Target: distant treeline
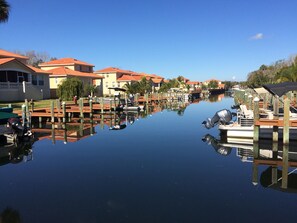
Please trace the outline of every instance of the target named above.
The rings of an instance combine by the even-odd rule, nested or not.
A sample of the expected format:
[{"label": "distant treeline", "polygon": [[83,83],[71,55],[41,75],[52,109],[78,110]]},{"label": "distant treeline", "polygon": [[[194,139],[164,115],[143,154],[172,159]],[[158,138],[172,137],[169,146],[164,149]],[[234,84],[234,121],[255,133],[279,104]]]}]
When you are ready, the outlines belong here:
[{"label": "distant treeline", "polygon": [[261,65],[259,69],[248,74],[246,85],[249,87],[254,88],[263,86],[263,84],[278,83],[289,81],[290,82],[296,82],[297,80],[297,56],[293,56],[286,60],[280,60],[268,66],[266,65]]}]

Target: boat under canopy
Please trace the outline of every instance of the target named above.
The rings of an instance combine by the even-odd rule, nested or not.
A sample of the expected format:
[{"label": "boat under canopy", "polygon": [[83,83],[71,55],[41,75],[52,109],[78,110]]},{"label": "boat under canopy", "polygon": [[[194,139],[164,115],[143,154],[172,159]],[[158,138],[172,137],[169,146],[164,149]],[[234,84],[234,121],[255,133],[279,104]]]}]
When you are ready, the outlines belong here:
[{"label": "boat under canopy", "polygon": [[297,82],[282,82],[284,83],[274,84],[269,84],[263,85],[264,88],[271,93],[271,94],[276,95],[280,97],[287,93],[287,92],[292,91],[297,91]]}]

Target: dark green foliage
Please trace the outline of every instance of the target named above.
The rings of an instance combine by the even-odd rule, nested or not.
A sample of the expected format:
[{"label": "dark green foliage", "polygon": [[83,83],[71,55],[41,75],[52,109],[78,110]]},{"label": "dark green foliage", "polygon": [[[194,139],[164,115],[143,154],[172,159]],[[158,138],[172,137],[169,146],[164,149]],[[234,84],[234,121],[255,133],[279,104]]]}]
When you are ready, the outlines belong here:
[{"label": "dark green foliage", "polygon": [[83,84],[81,80],[77,78],[68,78],[60,85],[58,86],[57,93],[58,97],[62,99],[63,100],[72,100],[74,96],[81,97],[83,94]]},{"label": "dark green foliage", "polygon": [[208,85],[208,88],[213,89],[214,89],[218,88],[218,81],[214,80],[211,80]]},{"label": "dark green foliage", "polygon": [[8,21],[10,9],[10,5],[8,4],[6,0],[0,0],[0,23],[2,22],[6,22]]},{"label": "dark green foliage", "polygon": [[246,83],[248,87],[254,88],[258,87],[262,87],[264,84],[277,83],[288,81],[296,82],[297,80],[297,57],[295,57],[288,60],[280,60],[269,66],[263,65],[261,65],[259,69],[250,73],[248,76],[247,81]]}]

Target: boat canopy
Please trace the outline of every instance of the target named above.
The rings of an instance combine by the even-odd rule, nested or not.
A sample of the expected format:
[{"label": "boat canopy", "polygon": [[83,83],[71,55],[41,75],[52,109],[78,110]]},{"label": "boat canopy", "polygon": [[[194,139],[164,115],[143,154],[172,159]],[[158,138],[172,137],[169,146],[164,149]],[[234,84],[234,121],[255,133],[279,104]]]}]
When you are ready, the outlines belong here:
[{"label": "boat canopy", "polygon": [[265,94],[269,92],[263,87],[259,88],[254,88],[254,91],[258,94]]},{"label": "boat canopy", "polygon": [[274,84],[269,84],[263,85],[264,88],[271,93],[271,94],[276,95],[280,97],[290,91],[297,91],[297,82],[282,82],[284,83]]},{"label": "boat canopy", "polygon": [[121,91],[125,92],[126,90],[127,89],[116,87],[110,87],[107,89],[111,89],[117,91]]}]

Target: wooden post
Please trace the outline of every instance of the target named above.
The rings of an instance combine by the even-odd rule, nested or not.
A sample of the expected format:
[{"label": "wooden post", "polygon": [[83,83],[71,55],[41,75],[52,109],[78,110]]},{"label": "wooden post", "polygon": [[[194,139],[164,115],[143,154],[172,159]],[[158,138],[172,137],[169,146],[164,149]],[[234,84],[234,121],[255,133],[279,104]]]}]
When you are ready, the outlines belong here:
[{"label": "wooden post", "polygon": [[83,98],[80,98],[79,101],[80,117],[82,120],[84,118],[83,109],[84,105],[83,102]]},{"label": "wooden post", "polygon": [[252,109],[252,98],[254,97],[250,94],[248,97],[248,101],[249,103],[248,108],[251,109]]},{"label": "wooden post", "polygon": [[79,130],[79,134],[82,138],[83,134],[83,131],[84,123],[83,119],[80,120]]},{"label": "wooden post", "polygon": [[94,117],[93,116],[93,106],[92,99],[89,100],[90,112],[90,118]]},{"label": "wooden post", "polygon": [[289,147],[288,145],[284,145],[283,148],[282,166],[282,183],[281,188],[286,189],[287,189],[288,183],[288,157]]},{"label": "wooden post", "polygon": [[67,135],[66,124],[63,132],[64,136],[64,144],[67,144]]},{"label": "wooden post", "polygon": [[254,186],[255,184],[255,187],[258,183],[258,165],[254,163],[252,165],[252,182]]},{"label": "wooden post", "polygon": [[101,129],[104,129],[104,115],[101,116],[100,125]]},{"label": "wooden post", "polygon": [[110,103],[110,113],[112,110],[112,99],[111,98],[109,99]]},{"label": "wooden post", "polygon": [[103,115],[104,111],[104,99],[105,98],[101,97],[101,102],[100,100],[101,106],[101,112]]},{"label": "wooden post", "polygon": [[279,115],[279,98],[280,97],[276,96],[274,98],[274,103],[273,108],[274,112],[274,116],[278,117]]},{"label": "wooden post", "polygon": [[61,103],[60,99],[56,99],[56,104],[58,113],[62,112],[61,111]]},{"label": "wooden post", "polygon": [[50,109],[51,113],[51,123],[54,123],[54,102],[52,99],[51,104],[51,109],[50,107],[51,111]]},{"label": "wooden post", "polygon": [[66,103],[64,102],[62,102],[62,106],[63,116],[63,123],[67,122],[66,121]]},{"label": "wooden post", "polygon": [[[55,126],[53,122],[52,124],[52,128],[51,132],[52,136],[52,141],[54,145],[56,143],[55,136]],[[54,101],[51,102],[54,103]]]},{"label": "wooden post", "polygon": [[290,105],[290,101],[288,97],[287,96],[284,100],[284,113],[283,124],[284,122],[283,131],[283,143],[284,145],[288,145],[289,143],[289,120],[290,116],[289,118]]},{"label": "wooden post", "polygon": [[26,107],[24,103],[22,106],[22,125],[25,126],[26,122]]},{"label": "wooden post", "polygon": [[258,142],[259,141],[260,127],[259,125],[256,125],[256,121],[260,120],[259,119],[259,99],[260,98],[256,97],[254,99],[254,133],[253,140],[254,142]]}]

